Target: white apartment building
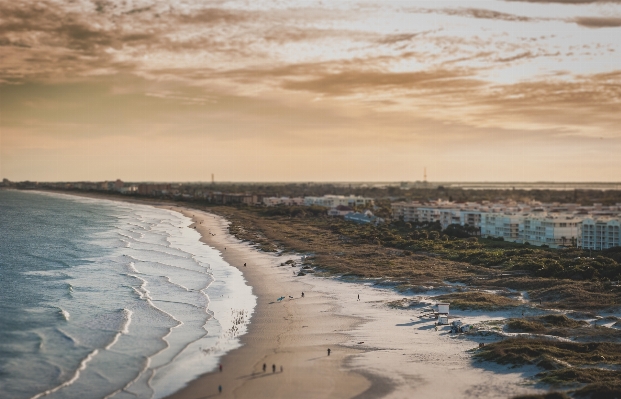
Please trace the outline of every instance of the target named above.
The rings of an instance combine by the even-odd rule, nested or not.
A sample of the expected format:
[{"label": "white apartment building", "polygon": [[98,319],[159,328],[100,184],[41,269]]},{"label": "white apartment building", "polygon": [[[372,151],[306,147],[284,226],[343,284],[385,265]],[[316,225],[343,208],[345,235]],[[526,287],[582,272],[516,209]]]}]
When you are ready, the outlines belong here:
[{"label": "white apartment building", "polygon": [[425,206],[419,206],[416,211],[416,215],[413,221],[429,223],[439,222],[443,229],[457,220],[457,224],[459,221],[459,210],[447,208],[440,208]]},{"label": "white apartment building", "polygon": [[574,245],[577,243],[579,235],[579,226],[582,219],[569,214],[528,214],[523,217],[520,227],[521,242],[539,246],[543,245],[547,245],[552,248]]},{"label": "white apartment building", "polygon": [[353,207],[360,206],[369,206],[374,204],[373,199],[359,196],[349,195],[351,196],[333,195],[326,195],[322,197],[314,197],[310,196],[304,198],[304,205],[310,206],[313,205],[321,206],[329,208],[334,208],[340,205],[345,206]]},{"label": "white apartment building", "polygon": [[402,218],[406,222],[439,222],[444,230],[451,224],[467,225],[480,228],[481,236],[501,237],[507,241],[532,244],[537,246],[546,245],[552,248],[577,245],[586,249],[601,250],[621,245],[621,204],[605,207],[600,204],[583,208],[576,204],[550,204],[532,203],[528,204],[506,203],[452,203],[444,201],[434,201],[426,204],[400,202],[392,204],[393,218],[397,219]]},{"label": "white apartment building", "polygon": [[406,222],[413,222],[418,221],[418,208],[422,206],[420,203],[416,202],[409,203],[407,202],[397,202],[392,204],[392,216],[394,220],[402,219]]},{"label": "white apartment building", "polygon": [[264,197],[263,200],[263,204],[267,206],[272,206],[283,205],[287,206],[294,205],[301,205],[304,203],[304,199],[300,197],[296,197],[292,198],[288,197]]},{"label": "white apartment building", "polygon": [[506,241],[518,242],[520,238],[520,223],[522,219],[522,216],[517,214],[501,213],[483,213],[481,219],[481,235],[484,237],[488,236],[497,237],[501,237]]},{"label": "white apartment building", "polygon": [[577,245],[585,249],[602,250],[617,246],[621,246],[621,239],[620,235],[621,223],[621,217],[606,217],[596,218],[590,217],[583,220],[580,227],[580,237]]},{"label": "white apartment building", "polygon": [[462,226],[468,225],[476,228],[481,227],[482,214],[483,212],[479,210],[469,210],[468,209],[460,211],[459,222]]}]

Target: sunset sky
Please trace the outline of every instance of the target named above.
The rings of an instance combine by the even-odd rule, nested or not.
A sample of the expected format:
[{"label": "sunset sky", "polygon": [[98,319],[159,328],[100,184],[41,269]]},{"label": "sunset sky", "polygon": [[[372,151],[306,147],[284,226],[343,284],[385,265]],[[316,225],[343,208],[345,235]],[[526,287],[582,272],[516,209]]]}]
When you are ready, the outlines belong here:
[{"label": "sunset sky", "polygon": [[621,0],[435,1],[230,1],[168,0],[152,1],[60,0],[56,1],[0,0],[0,179],[52,181],[98,180],[209,181],[213,172],[219,181],[422,181],[424,166],[430,181],[621,181]]}]

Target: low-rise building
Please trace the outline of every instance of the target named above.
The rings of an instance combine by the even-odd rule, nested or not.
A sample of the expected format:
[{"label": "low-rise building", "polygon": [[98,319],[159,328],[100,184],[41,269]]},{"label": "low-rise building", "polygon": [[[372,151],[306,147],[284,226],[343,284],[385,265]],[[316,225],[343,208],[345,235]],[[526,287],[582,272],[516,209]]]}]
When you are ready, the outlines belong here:
[{"label": "low-rise building", "polygon": [[383,223],[384,219],[375,216],[369,211],[363,212],[365,213],[353,212],[345,215],[345,220],[348,221],[360,224],[375,224],[375,225]]},{"label": "low-rise building", "polygon": [[[422,204],[417,202],[396,202],[392,204],[392,219],[422,223],[439,223],[445,230],[451,223],[479,228],[481,236],[502,237],[504,240],[541,246],[545,245],[555,248],[569,246],[580,246],[593,249],[603,249],[618,245],[617,224],[621,219],[621,204],[605,206],[601,204],[595,204],[591,206],[582,206],[570,203],[544,203],[533,201],[529,203],[517,203],[512,201],[472,203],[463,203],[438,200]],[[584,229],[580,224],[585,220]]]},{"label": "low-rise building", "polygon": [[328,210],[328,215],[333,217],[340,216],[345,216],[349,214],[354,212],[355,211],[351,208],[347,206],[340,205],[332,209]]},{"label": "low-rise building", "polygon": [[582,219],[568,214],[528,214],[523,217],[520,227],[521,242],[539,246],[544,245],[554,248],[576,245],[579,235],[579,226]]},{"label": "low-rise building", "polygon": [[329,208],[333,208],[340,205],[353,207],[362,206],[372,206],[374,203],[374,199],[351,195],[350,196],[334,195],[326,195],[322,197],[317,197],[309,196],[304,198],[304,205],[310,206],[313,205],[321,206]]},{"label": "low-rise building", "polygon": [[288,197],[264,197],[263,200],[263,204],[267,206],[275,206],[282,205],[286,206],[299,205],[304,205],[304,199],[300,197],[296,197],[292,198]]},{"label": "low-rise building", "polygon": [[585,249],[600,250],[608,249],[614,247],[621,246],[621,218],[617,217],[601,217],[599,218],[590,217],[583,219],[580,228],[579,246]]},{"label": "low-rise building", "polygon": [[482,215],[482,211],[478,210],[471,210],[467,209],[461,211],[460,214],[459,224],[463,226],[467,226],[466,225],[477,228],[480,228],[481,224]]},{"label": "low-rise building", "polygon": [[138,184],[138,195],[165,195],[171,192],[171,184]]},{"label": "low-rise building", "polygon": [[522,219],[521,215],[508,213],[483,213],[481,220],[481,235],[502,238],[506,241],[518,242],[520,238],[520,224]]}]

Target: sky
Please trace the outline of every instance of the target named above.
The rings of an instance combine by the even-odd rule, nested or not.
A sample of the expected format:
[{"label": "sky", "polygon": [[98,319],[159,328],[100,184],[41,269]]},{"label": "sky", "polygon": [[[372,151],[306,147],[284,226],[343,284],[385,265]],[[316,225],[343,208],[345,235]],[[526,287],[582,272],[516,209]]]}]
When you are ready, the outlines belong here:
[{"label": "sky", "polygon": [[621,181],[621,0],[351,1],[99,0],[0,0],[0,179],[46,181],[110,180],[141,181],[210,181],[212,172],[217,181],[422,181],[425,167],[428,181]]}]

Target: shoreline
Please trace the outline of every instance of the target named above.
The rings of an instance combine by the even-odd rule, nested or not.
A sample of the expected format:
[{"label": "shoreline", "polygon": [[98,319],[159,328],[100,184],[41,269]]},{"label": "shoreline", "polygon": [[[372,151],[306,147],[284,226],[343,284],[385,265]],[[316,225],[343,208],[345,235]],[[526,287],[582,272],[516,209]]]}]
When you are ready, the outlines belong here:
[{"label": "shoreline", "polygon": [[[227,353],[221,359],[224,370],[202,375],[168,398],[175,399],[194,399],[215,396],[242,398],[249,397],[347,397],[359,399],[380,397],[397,398],[417,396],[447,398],[465,394],[483,398],[510,397],[547,391],[527,380],[539,370],[532,368],[511,369],[493,364],[473,365],[471,356],[467,351],[475,347],[478,342],[450,335],[446,330],[434,332],[432,320],[417,320],[413,310],[391,309],[385,303],[408,296],[389,289],[372,287],[372,283],[339,281],[333,278],[322,278],[313,276],[293,277],[289,266],[277,266],[295,255],[278,257],[258,250],[228,234],[226,220],[219,216],[173,203],[144,201],[96,195],[83,195],[89,197],[137,203],[175,210],[191,218],[204,243],[220,251],[226,262],[239,269],[257,297],[257,304],[246,334],[240,338],[242,346]],[[468,312],[462,315],[469,323],[512,316]],[[334,351],[329,359],[325,351],[328,346]],[[274,300],[283,295],[287,298],[280,304]],[[268,372],[262,373],[262,363],[268,364]],[[275,364],[278,372],[271,373],[270,364]],[[218,394],[218,384],[223,386],[222,396]],[[306,292],[305,299],[299,298],[302,291]],[[363,297],[361,301],[356,300],[357,293]],[[216,236],[208,233],[212,228]],[[285,372],[279,372],[281,364]]]},{"label": "shoreline", "polygon": [[[220,251],[224,260],[241,271],[257,298],[257,305],[251,318],[247,333],[239,338],[243,346],[226,353],[222,358],[223,370],[205,374],[168,398],[174,399],[199,398],[218,393],[218,385],[223,387],[222,397],[314,397],[339,398],[360,396],[371,387],[371,383],[361,374],[348,370],[344,364],[347,359],[361,351],[341,346],[350,338],[343,332],[352,329],[364,320],[357,317],[341,317],[335,315],[335,303],[324,294],[315,292],[313,284],[301,278],[285,278],[291,267],[278,265],[288,260],[298,258],[293,255],[280,257],[260,252],[231,236],[226,229],[227,221],[222,217],[196,210],[172,206],[172,210],[179,211],[194,222],[190,227],[195,227],[202,237],[200,241]],[[271,365],[276,365],[276,374],[271,371]],[[332,349],[331,355],[327,357],[327,347]],[[261,367],[264,363],[268,366],[265,373]],[[286,298],[280,302],[275,300],[282,296]],[[302,291],[306,297],[301,298]]]}]

